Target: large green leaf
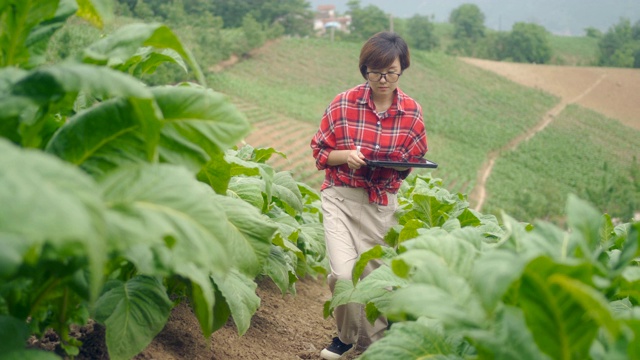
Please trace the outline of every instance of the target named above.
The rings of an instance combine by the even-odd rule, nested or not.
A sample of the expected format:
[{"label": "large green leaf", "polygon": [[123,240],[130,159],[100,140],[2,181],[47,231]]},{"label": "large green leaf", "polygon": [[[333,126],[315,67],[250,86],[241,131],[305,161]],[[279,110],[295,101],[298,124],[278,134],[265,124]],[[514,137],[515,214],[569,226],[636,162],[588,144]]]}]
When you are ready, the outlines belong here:
[{"label": "large green leaf", "polygon": [[394,274],[388,266],[380,266],[355,285],[352,281],[344,280],[338,280],[335,286],[334,294],[328,305],[325,305],[325,316],[327,316],[338,306],[353,302],[362,304],[373,303],[383,312],[389,311],[388,303],[386,298],[392,290],[405,286],[408,282]]},{"label": "large green leaf", "polygon": [[441,226],[449,217],[448,213],[454,209],[454,203],[445,199],[440,198],[434,195],[418,194],[414,194],[412,198],[413,200],[413,210],[407,214],[407,220],[411,218],[416,218],[424,222],[429,227]]},{"label": "large green leaf", "polygon": [[276,197],[289,208],[293,209],[296,213],[289,212],[289,214],[293,216],[297,213],[301,213],[303,211],[302,196],[296,182],[289,171],[283,171],[282,172],[278,172],[274,175],[272,193],[274,197]]},{"label": "large green leaf", "polygon": [[146,100],[136,100],[114,99],[100,104],[82,112],[71,118],[65,125],[60,128],[49,142],[45,150],[67,161],[80,166],[90,173],[100,175],[120,166],[133,163],[150,162],[156,158],[156,148],[159,141],[160,129],[161,124],[153,102]]},{"label": "large green leaf", "polygon": [[201,168],[197,175],[198,180],[208,184],[212,187],[217,194],[226,194],[231,180],[231,172],[232,164],[227,163],[222,153],[217,153],[211,155],[211,160],[207,162],[205,166]]},{"label": "large green leaf", "polygon": [[[75,0],[59,0],[59,4],[55,13],[54,16],[39,24],[35,28],[34,27],[25,41],[25,46],[28,48],[30,55],[28,67],[32,68],[45,62],[45,57],[47,48],[54,33],[63,26],[68,18],[75,14],[78,9],[78,7]],[[51,1],[53,4],[55,1]]]},{"label": "large green leaf", "polygon": [[271,247],[271,240],[277,228],[275,224],[251,205],[241,200],[220,195],[216,195],[214,199],[218,203],[225,209],[227,222],[228,220],[227,230],[224,235],[230,245],[230,254],[232,262],[241,272],[253,278],[261,272],[265,260],[269,255]]},{"label": "large green leaf", "polygon": [[[209,154],[221,153],[228,148],[235,146],[249,131],[249,124],[246,118],[236,107],[231,104],[225,96],[210,89],[187,86],[180,86],[176,87],[158,87],[152,89],[153,95],[162,112],[164,123],[162,132],[160,153],[163,159],[185,156],[181,153],[192,151]],[[202,167],[209,159],[203,159]],[[175,146],[184,143],[188,145]],[[175,151],[180,154],[174,155]],[[189,149],[195,146],[195,149]]]},{"label": "large green leaf", "polygon": [[324,237],[324,229],[322,224],[318,222],[313,222],[311,223],[303,223],[298,225],[298,232],[297,245],[305,254],[313,256],[316,260],[322,260],[326,254],[326,245]]},{"label": "large green leaf", "polygon": [[480,356],[478,358],[484,359],[507,360],[547,360],[551,359],[538,348],[525,322],[524,316],[521,309],[509,306],[505,306],[496,315],[495,319],[493,319],[492,326],[487,329],[473,329],[469,328],[461,331],[467,338],[471,339]]},{"label": "large green leaf", "polygon": [[104,25],[104,20],[109,19],[112,15],[112,10],[113,2],[109,0],[76,0],[79,6],[79,9],[77,15],[91,22],[94,26],[101,27]]},{"label": "large green leaf", "polygon": [[[287,256],[283,248],[276,246],[272,246],[269,257],[266,259],[263,271],[278,287],[283,295],[287,293],[294,282],[292,279],[295,280],[295,269],[292,263],[291,257]],[[283,241],[286,243],[289,241],[285,240]],[[299,249],[297,253],[300,253]]]},{"label": "large green leaf", "polygon": [[370,261],[382,259],[388,261],[392,259],[397,255],[396,251],[392,248],[385,246],[377,245],[371,249],[361,254],[356,263],[353,269],[352,274],[352,280],[355,286],[359,280]]},{"label": "large green leaf", "polygon": [[264,182],[262,179],[255,177],[232,177],[227,190],[227,195],[241,199],[257,208],[257,209],[262,210],[265,204],[265,200],[263,196],[264,190]]},{"label": "large green leaf", "polygon": [[136,77],[139,78],[146,74],[154,73],[161,64],[165,63],[173,63],[178,65],[186,72],[188,72],[187,66],[178,53],[170,49],[166,49],[158,51],[150,47],[141,48],[130,60],[115,69],[126,71]]},{"label": "large green leaf", "polygon": [[[612,262],[611,267],[612,273],[614,276],[629,271],[633,271],[640,274],[640,267],[632,267],[630,266],[635,258],[640,257],[640,222],[633,223],[624,229],[626,230],[619,229],[619,233],[617,236],[617,240],[621,245],[620,255]],[[638,276],[638,280],[640,280],[640,276]]]},{"label": "large green leaf", "polygon": [[19,67],[28,63],[30,55],[26,42],[33,28],[42,22],[53,17],[57,11],[59,1],[45,0],[5,0],[3,6],[0,7],[0,40],[0,67],[13,66]]},{"label": "large green leaf", "polygon": [[[326,317],[330,316],[334,309],[339,306],[350,303],[355,303],[364,304],[386,295],[389,291],[386,289],[373,285],[362,287],[363,282],[358,283],[358,288],[354,287],[353,283],[349,280],[339,279],[336,283],[333,291],[333,295],[330,301],[326,302],[324,308],[324,316]],[[374,270],[366,279],[368,279],[376,274]]]},{"label": "large green leaf", "polygon": [[421,319],[415,322],[398,323],[393,325],[390,331],[386,333],[385,337],[373,343],[359,359],[368,360],[409,359],[457,360],[464,359],[456,353],[456,348],[459,340],[454,337],[447,336],[443,328],[432,321]]},{"label": "large green leaf", "polygon": [[577,238],[585,257],[591,257],[596,249],[600,244],[600,229],[604,225],[602,216],[592,205],[578,198],[574,195],[570,195],[567,201],[567,220],[569,228],[573,230],[570,237]]},{"label": "large green leaf", "polygon": [[485,310],[491,313],[499,303],[512,283],[520,278],[526,264],[525,259],[510,251],[500,249],[483,253],[474,263],[471,279],[482,302]]},{"label": "large green leaf", "polygon": [[[117,30],[113,33],[88,47],[84,52],[83,58],[83,62],[105,64],[112,67],[117,67],[128,64],[133,56],[140,56],[140,48],[148,48],[161,50],[166,49],[171,50],[180,55],[191,67],[195,73],[199,82],[204,85],[205,81],[203,74],[193,56],[188,49],[183,46],[181,42],[171,29],[164,25],[155,23],[157,24],[133,24],[127,25]],[[173,56],[166,56],[161,59],[155,60],[166,60],[181,64]],[[149,56],[141,56],[140,59],[149,59]],[[164,54],[161,52],[154,52],[157,54]]]},{"label": "large green leaf", "polygon": [[231,262],[226,234],[228,226],[224,209],[213,198],[215,194],[208,186],[199,182],[184,168],[167,165],[143,165],[137,167],[125,168],[110,174],[101,183],[106,201],[112,208],[108,216],[113,246],[143,274],[163,276],[176,275],[188,280],[190,301],[205,337],[209,337],[214,328],[214,292],[210,275],[227,273]]},{"label": "large green leaf", "polygon": [[11,91],[13,96],[25,98],[40,106],[40,111],[32,114],[23,111],[20,118],[20,131],[23,147],[42,147],[43,139],[47,137],[43,130],[51,114],[61,114],[65,116],[73,112],[74,104],[80,93],[103,100],[118,97],[128,98],[132,103],[147,104],[140,106],[142,110],[137,111],[149,113],[148,109],[152,100],[151,93],[142,83],[131,77],[111,69],[71,62],[67,62],[32,71],[13,84]]},{"label": "large green leaf", "polygon": [[27,249],[31,249],[28,262],[36,263],[42,247],[47,244],[55,249],[64,249],[88,261],[91,292],[95,297],[101,285],[102,269],[105,259],[105,209],[97,186],[86,174],[54,157],[37,152],[20,149],[0,138],[0,204],[0,229],[3,244],[12,248],[4,250],[8,255],[25,257]]},{"label": "large green leaf", "polygon": [[519,301],[524,312],[527,324],[539,348],[554,359],[585,359],[601,324],[613,332],[615,328],[610,319],[611,315],[599,292],[587,290],[593,277],[593,268],[587,264],[581,264],[573,266],[556,264],[547,257],[541,257],[530,262],[524,270],[519,289]]},{"label": "large green leaf", "polygon": [[233,269],[225,276],[214,275],[213,279],[226,301],[228,305],[240,336],[244,335],[250,326],[250,322],[253,315],[260,305],[260,299],[255,292],[257,285],[251,278]]},{"label": "large green leaf", "polygon": [[144,276],[137,276],[126,282],[114,280],[105,284],[105,293],[96,301],[94,316],[96,320],[106,326],[106,341],[110,358],[116,360],[129,360],[145,348],[162,329],[168,320],[172,304],[162,284],[155,278]]},{"label": "large green leaf", "polygon": [[210,272],[206,272],[192,263],[186,263],[179,264],[176,270],[177,274],[190,281],[189,286],[189,299],[195,315],[199,322],[203,335],[207,338],[217,329],[215,316],[217,315],[221,305],[216,302],[216,294],[211,277]]},{"label": "large green leaf", "polygon": [[8,279],[17,273],[24,261],[24,257],[30,249],[30,242],[24,240],[20,235],[5,233],[0,229],[0,248],[4,250],[0,254],[0,279]]},{"label": "large green leaf", "polygon": [[29,98],[42,105],[59,101],[71,94],[76,94],[82,91],[102,99],[106,99],[114,97],[121,97],[143,99],[152,99],[151,93],[145,85],[134,78],[122,73],[108,68],[78,63],[69,61],[31,71],[13,86],[13,94]]},{"label": "large green leaf", "polygon": [[[460,276],[466,278],[471,274],[474,262],[477,252],[474,246],[469,242],[453,234],[448,234],[443,232],[438,229],[427,229],[418,237],[402,243],[403,248],[413,250],[419,249],[426,250],[438,256],[439,260],[444,262],[451,271]],[[471,228],[465,231],[473,231]]]},{"label": "large green leaf", "polygon": [[[228,252],[232,245],[228,236],[228,221],[221,203],[215,199],[215,193],[206,185],[199,182],[184,168],[168,165],[156,165],[128,166],[111,173],[100,181],[105,200],[112,210],[119,214],[120,221],[109,224],[117,229],[111,231],[120,238],[114,239],[126,253],[130,247],[141,243],[150,248],[160,248],[169,250],[161,260],[162,268],[177,270],[186,264],[192,264],[198,269],[202,269],[206,272],[226,273],[232,260]],[[135,263],[149,261],[149,256],[138,259],[130,259]]]},{"label": "large green leaf", "polygon": [[419,249],[415,249],[400,255],[392,261],[392,267],[395,273],[401,276],[403,272],[407,272],[412,283],[393,294],[392,311],[402,317],[416,318],[422,316],[439,319],[448,323],[454,323],[469,326],[476,326],[484,320],[485,314],[480,301],[471,284],[468,280],[457,273],[457,269],[449,264],[442,258],[430,251]]},{"label": "large green leaf", "polygon": [[20,350],[24,348],[23,344],[26,342],[29,336],[29,330],[25,322],[12,316],[4,315],[0,315],[0,336],[3,340],[0,344],[0,354],[5,354],[15,350]]}]

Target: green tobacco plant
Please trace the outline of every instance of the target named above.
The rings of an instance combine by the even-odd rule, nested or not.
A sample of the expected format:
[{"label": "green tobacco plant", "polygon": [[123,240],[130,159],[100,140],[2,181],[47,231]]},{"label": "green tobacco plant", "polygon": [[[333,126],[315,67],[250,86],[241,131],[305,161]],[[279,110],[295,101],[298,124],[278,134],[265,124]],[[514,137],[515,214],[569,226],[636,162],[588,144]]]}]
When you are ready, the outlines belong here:
[{"label": "green tobacco plant", "polygon": [[60,335],[63,347],[72,355],[77,353],[77,344],[69,335],[69,326],[74,323],[85,323],[89,315],[88,305],[98,297],[102,284],[103,268],[106,261],[106,234],[105,207],[96,184],[89,176],[73,166],[39,152],[21,150],[0,138],[0,201],[3,205],[0,209],[0,244],[3,250],[0,259],[0,317],[0,332],[7,335],[3,342],[4,353],[13,352],[16,358],[34,356],[32,352],[25,353],[24,346],[28,334],[42,335],[47,328],[52,328]]},{"label": "green tobacco plant", "polygon": [[[521,223],[504,214],[502,223],[466,209],[467,203],[461,196],[457,202],[435,190],[433,179],[416,177],[409,179],[400,196],[405,206],[399,227],[391,231],[389,238],[403,240],[395,242],[398,250],[375,248],[362,255],[355,267],[352,281],[339,281],[333,298],[326,304],[325,315],[329,315],[336,306],[350,302],[365,303],[367,316],[371,321],[381,314],[388,316],[393,325],[382,340],[371,345],[361,358],[366,359],[438,357],[452,359],[635,359],[638,354],[640,307],[636,289],[639,285],[640,223],[613,225],[609,217],[600,214],[589,204],[571,195],[567,204],[567,230],[546,222]],[[362,270],[370,259],[382,259],[386,264],[359,281]],[[409,198],[434,191],[428,205],[407,205]],[[439,227],[423,219],[433,219],[434,211],[418,211],[438,208]],[[478,219],[472,221],[469,212]]]},{"label": "green tobacco plant", "polygon": [[149,87],[137,78],[166,62],[188,65],[202,81],[203,75],[191,55],[169,28],[160,24],[131,24],[87,47],[80,57],[41,67],[41,45],[74,13],[100,26],[109,1],[34,0],[3,2],[0,6],[0,62],[0,169],[0,244],[4,250],[0,256],[0,352],[10,358],[31,359],[58,358],[51,354],[25,349],[26,338],[52,329],[60,335],[62,348],[71,356],[78,354],[81,343],[69,335],[70,325],[85,325],[90,317],[105,326],[110,359],[130,359],[144,349],[164,326],[175,303],[188,300],[207,338],[232,316],[240,334],[246,332],[259,305],[254,278],[268,274],[284,292],[295,291],[294,282],[309,271],[323,272],[324,243],[318,217],[302,215],[318,195],[294,181],[289,172],[277,172],[264,162],[277,152],[272,149],[234,148],[249,131],[248,119],[223,96],[202,84]]}]

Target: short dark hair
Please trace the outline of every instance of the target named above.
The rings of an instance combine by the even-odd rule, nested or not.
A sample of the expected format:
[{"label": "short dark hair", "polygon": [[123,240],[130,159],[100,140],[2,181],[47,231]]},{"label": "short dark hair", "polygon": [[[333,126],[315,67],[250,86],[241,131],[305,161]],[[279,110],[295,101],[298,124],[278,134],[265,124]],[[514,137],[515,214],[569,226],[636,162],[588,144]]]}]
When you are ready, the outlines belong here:
[{"label": "short dark hair", "polygon": [[399,59],[402,71],[410,67],[410,56],[408,47],[405,41],[396,33],[386,31],[377,33],[367,40],[361,50],[359,62],[359,66],[362,76],[366,79],[367,68],[380,69],[388,67],[397,59]]}]

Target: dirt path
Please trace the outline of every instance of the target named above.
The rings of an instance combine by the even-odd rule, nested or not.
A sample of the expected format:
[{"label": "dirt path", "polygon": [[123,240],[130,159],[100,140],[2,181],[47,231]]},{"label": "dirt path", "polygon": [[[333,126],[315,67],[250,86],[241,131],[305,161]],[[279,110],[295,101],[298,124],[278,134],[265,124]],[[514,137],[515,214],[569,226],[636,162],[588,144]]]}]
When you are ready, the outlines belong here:
[{"label": "dirt path", "polygon": [[[640,71],[632,69],[588,68],[573,68],[526,64],[505,63],[476,59],[463,58],[462,60],[468,63],[496,73],[523,85],[541,89],[560,97],[560,101],[554,108],[550,109],[534,127],[513,139],[506,145],[489,153],[478,173],[476,183],[470,194],[469,199],[477,211],[481,211],[487,197],[486,184],[497,159],[502,153],[516,149],[521,143],[527,141],[544,129],[570,104],[578,104],[608,115],[620,116],[622,124],[636,128],[640,128],[640,106],[636,89],[640,84]],[[617,88],[617,94],[612,96],[617,100],[603,108],[602,101],[603,93],[611,97],[612,82]]]},{"label": "dirt path", "polygon": [[529,140],[539,132],[545,129],[567,106],[578,102],[599,85],[606,76],[606,74],[602,74],[597,80],[582,93],[572,100],[562,99],[555,107],[548,111],[536,125],[524,133],[511,140],[508,144],[497,150],[490,152],[478,173],[476,184],[470,195],[470,199],[475,205],[474,210],[481,211],[486,199],[486,184],[487,180],[491,174],[496,160],[502,153],[514,150],[522,143]]}]

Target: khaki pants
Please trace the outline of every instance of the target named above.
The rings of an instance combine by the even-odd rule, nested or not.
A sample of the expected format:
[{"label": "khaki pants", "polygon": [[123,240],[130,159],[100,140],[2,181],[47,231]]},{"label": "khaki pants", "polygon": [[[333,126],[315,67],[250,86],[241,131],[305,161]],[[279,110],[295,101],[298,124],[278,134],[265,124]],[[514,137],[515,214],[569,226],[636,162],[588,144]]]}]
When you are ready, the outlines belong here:
[{"label": "khaki pants", "polygon": [[[331,272],[328,278],[328,283],[333,294],[337,280],[343,279],[351,281],[353,268],[360,255],[376,245],[385,245],[383,238],[390,228],[397,223],[394,213],[397,208],[397,198],[395,194],[388,194],[389,206],[383,206],[369,203],[367,191],[360,188],[338,187],[331,187],[322,190],[322,206],[326,245],[331,268]],[[356,343],[361,347],[367,347],[373,342],[381,338],[387,327],[387,320],[383,317],[379,317],[372,326],[366,318],[363,305],[353,303],[339,306],[335,309],[334,314],[337,324],[338,336],[343,343],[350,344]],[[369,262],[363,273],[362,278],[381,265],[381,261],[374,260]]]}]

